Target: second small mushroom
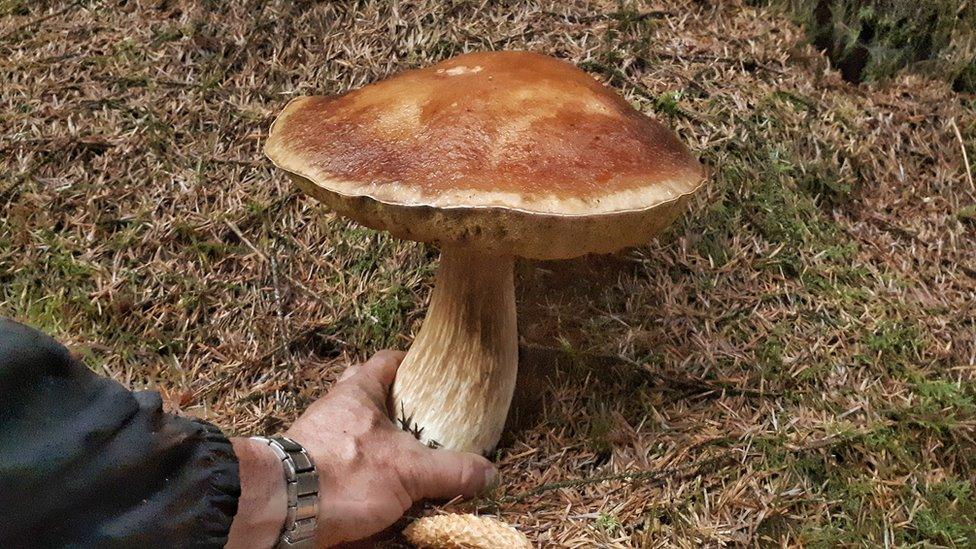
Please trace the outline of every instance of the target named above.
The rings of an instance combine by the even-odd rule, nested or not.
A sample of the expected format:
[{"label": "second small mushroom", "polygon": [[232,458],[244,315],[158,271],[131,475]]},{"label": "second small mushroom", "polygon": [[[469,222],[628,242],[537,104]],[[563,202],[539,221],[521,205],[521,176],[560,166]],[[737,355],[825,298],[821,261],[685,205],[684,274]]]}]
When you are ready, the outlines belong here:
[{"label": "second small mushroom", "polygon": [[265,151],[274,164],[291,174],[301,188],[344,216],[401,238],[438,244],[442,255],[426,319],[399,370],[393,388],[393,412],[429,445],[482,453],[492,451],[501,436],[514,389],[518,359],[513,263],[516,256],[538,259],[564,259],[644,244],[681,214],[703,181],[701,165],[670,130],[631,107],[624,99],[582,71],[563,61],[528,52],[488,52],[462,55],[423,69],[412,70],[337,97],[301,97],[290,102],[274,123]]}]

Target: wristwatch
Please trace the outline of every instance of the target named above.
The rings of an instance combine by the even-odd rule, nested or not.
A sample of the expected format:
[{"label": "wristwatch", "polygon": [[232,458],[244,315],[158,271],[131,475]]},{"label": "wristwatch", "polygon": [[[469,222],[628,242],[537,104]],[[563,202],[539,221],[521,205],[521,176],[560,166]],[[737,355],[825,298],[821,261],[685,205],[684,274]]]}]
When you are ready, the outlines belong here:
[{"label": "wristwatch", "polygon": [[257,436],[252,439],[268,445],[282,463],[286,481],[287,495],[287,516],[276,549],[306,549],[314,547],[318,510],[318,475],[311,458],[302,446],[288,437],[267,437]]}]

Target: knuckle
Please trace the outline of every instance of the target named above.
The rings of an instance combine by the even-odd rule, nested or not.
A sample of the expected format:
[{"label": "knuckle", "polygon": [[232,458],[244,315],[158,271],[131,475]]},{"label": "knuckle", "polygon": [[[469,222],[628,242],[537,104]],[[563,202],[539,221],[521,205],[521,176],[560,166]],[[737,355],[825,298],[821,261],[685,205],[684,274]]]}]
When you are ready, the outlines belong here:
[{"label": "knuckle", "polygon": [[404,487],[400,487],[393,490],[394,496],[402,511],[405,511],[411,507],[414,501],[413,497]]},{"label": "knuckle", "polygon": [[399,351],[388,349],[378,351],[374,356],[374,360],[386,362],[387,361],[393,361],[398,362],[402,359],[405,354],[401,351]]},{"label": "knuckle", "polygon": [[351,414],[348,423],[349,431],[358,436],[362,436],[375,430],[379,424],[378,414],[371,408],[362,408]]},{"label": "knuckle", "polygon": [[472,484],[476,477],[478,471],[476,465],[470,460],[463,460],[458,468],[458,475],[457,484],[459,489],[462,489]]},{"label": "knuckle", "polygon": [[376,408],[374,407],[366,407],[364,411],[364,422],[369,430],[374,430],[380,428],[381,426],[389,421],[386,415]]},{"label": "knuckle", "polygon": [[384,500],[376,500],[372,501],[366,505],[366,513],[370,516],[385,524],[390,524],[399,519],[403,511],[397,502],[391,506],[392,500],[382,499]]},{"label": "knuckle", "polygon": [[362,440],[358,437],[354,436],[345,436],[343,437],[335,437],[333,444],[334,453],[337,460],[343,464],[353,464],[358,462],[364,457],[364,449]]}]

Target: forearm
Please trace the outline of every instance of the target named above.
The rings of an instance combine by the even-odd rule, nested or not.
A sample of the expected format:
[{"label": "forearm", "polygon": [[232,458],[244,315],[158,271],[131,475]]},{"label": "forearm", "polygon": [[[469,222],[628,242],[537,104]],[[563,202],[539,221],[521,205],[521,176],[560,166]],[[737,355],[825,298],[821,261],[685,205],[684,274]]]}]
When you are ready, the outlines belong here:
[{"label": "forearm", "polygon": [[[271,548],[277,543],[287,517],[288,501],[283,464],[267,444],[243,438],[229,439],[216,427],[205,422],[163,413],[161,396],[153,392],[130,392],[118,383],[95,375],[52,339],[25,326],[0,318],[0,511],[0,547],[128,547]],[[318,493],[317,540],[320,545],[363,539],[393,524],[412,503],[424,498],[449,498],[477,493],[491,476],[492,465],[480,456],[427,448],[389,421],[385,404],[402,354],[386,352],[347,373],[330,393],[315,403],[288,432],[318,467]]]},{"label": "forearm", "polygon": [[286,518],[287,500],[285,481],[281,463],[266,444],[246,438],[232,438],[231,442],[239,461],[241,495],[238,504],[238,511],[232,523],[226,547],[234,549],[241,548],[266,548],[273,547],[279,536]]},{"label": "forearm", "polygon": [[160,395],[152,392],[131,392],[112,380],[94,375],[52,339],[28,327],[0,318],[0,489],[0,547],[223,547],[237,510],[240,491],[238,460],[229,440],[217,428],[207,423],[163,413]]}]

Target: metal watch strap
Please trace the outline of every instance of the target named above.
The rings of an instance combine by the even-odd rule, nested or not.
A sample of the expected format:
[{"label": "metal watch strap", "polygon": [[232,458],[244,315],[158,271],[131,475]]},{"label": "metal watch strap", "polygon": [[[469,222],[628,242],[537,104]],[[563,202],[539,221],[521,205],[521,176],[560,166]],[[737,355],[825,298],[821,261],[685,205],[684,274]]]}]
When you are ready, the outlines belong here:
[{"label": "metal watch strap", "polygon": [[287,497],[287,514],[284,526],[276,548],[287,549],[304,549],[314,547],[315,534],[318,512],[318,474],[310,457],[301,445],[287,437],[265,437],[257,436],[252,438],[268,445],[282,463],[286,481]]}]

